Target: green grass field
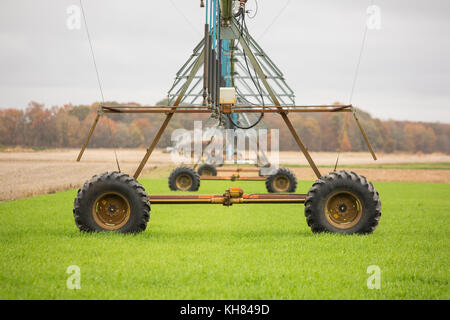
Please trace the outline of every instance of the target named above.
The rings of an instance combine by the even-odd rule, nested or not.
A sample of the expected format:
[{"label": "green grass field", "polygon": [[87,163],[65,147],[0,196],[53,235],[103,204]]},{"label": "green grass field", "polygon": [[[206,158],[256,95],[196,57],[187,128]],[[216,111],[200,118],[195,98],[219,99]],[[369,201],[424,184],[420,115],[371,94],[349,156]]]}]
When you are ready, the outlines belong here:
[{"label": "green grass field", "polygon": [[[327,234],[313,235],[306,223],[302,205],[236,205],[230,208],[217,205],[154,205],[147,231],[139,235],[101,234],[84,234],[79,232],[74,223],[72,209],[75,190],[0,203],[0,299],[449,299],[450,217],[450,184],[402,183],[375,183],[383,203],[381,222],[374,234],[365,236],[348,236]],[[202,181],[200,193],[222,193],[229,185],[239,185],[248,193],[265,192],[264,182],[226,182]],[[66,289],[66,268],[72,264],[81,267],[81,290]],[[369,265],[378,265],[381,269],[381,290],[368,290],[366,283],[369,276],[366,272]],[[168,193],[167,180],[143,180],[148,193]],[[305,194],[312,182],[301,182],[298,191]]]}]

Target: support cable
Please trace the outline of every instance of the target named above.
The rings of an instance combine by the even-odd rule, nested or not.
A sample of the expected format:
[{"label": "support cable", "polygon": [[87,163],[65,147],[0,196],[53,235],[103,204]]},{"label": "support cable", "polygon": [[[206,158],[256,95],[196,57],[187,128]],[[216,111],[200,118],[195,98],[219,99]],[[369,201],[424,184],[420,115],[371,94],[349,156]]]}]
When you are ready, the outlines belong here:
[{"label": "support cable", "polygon": [[[351,105],[358,77],[363,54],[367,37],[368,30],[368,26],[366,22],[364,32],[359,54],[356,66],[352,84],[349,100],[349,105]],[[375,0],[371,0],[371,5],[373,5]]]},{"label": "support cable", "polygon": [[197,29],[191,21],[184,13],[173,1],[174,0],[169,0],[171,4],[178,12],[189,25],[192,30],[194,31],[195,35],[201,34],[200,33],[198,29]]},{"label": "support cable", "polygon": [[[79,0],[81,10],[86,31],[87,37],[89,43],[91,55],[96,74],[96,76],[98,84],[102,102],[105,103],[103,89],[98,69],[91,39],[87,22],[87,20],[82,2],[82,0]],[[116,141],[112,133],[112,129],[110,123],[112,121],[108,116],[107,118],[109,119],[108,124],[110,135],[110,137],[113,142],[113,146],[115,158],[115,161],[119,172],[121,172],[121,170],[118,158],[116,149],[117,147]]]},{"label": "support cable", "polygon": [[257,16],[259,8],[258,2],[259,1],[255,0],[255,4],[256,6],[255,11],[253,15],[250,15],[250,11],[247,12],[248,17],[249,19],[253,19]]},{"label": "support cable", "polygon": [[[349,98],[349,103],[347,104],[351,105],[352,103],[353,98],[356,85],[360,70],[360,67],[365,47],[367,36],[368,30],[368,26],[366,22],[364,30],[363,35],[363,37],[360,48],[353,79]],[[340,145],[334,170],[335,172],[338,165],[338,164],[341,152],[342,152]],[[347,117],[346,120],[343,125],[341,136],[342,137],[343,137],[346,127],[347,121]],[[374,5],[374,0],[371,0],[371,4],[369,5]]]},{"label": "support cable", "polygon": [[[243,50],[243,53],[245,64],[251,79],[260,96],[261,96],[263,108],[263,110],[265,105],[264,101],[264,97],[257,73],[256,76],[256,82],[251,71],[248,64],[247,57],[245,53],[245,50]],[[247,130],[252,128],[256,126],[261,122],[264,117],[264,112],[261,112],[261,113],[258,119],[252,124],[246,127],[244,127],[234,122],[232,118],[228,113],[227,116],[231,123],[236,127],[240,129]],[[245,11],[242,11],[241,16],[242,21],[240,23],[241,28],[240,33],[240,37],[245,39],[243,40],[249,42],[248,35],[249,34],[247,26],[245,20]],[[244,32],[247,36],[247,39],[243,38],[245,37]]]},{"label": "support cable", "polygon": [[267,31],[271,28],[281,15],[291,2],[293,0],[288,0],[282,8],[274,18],[271,22],[261,34],[258,38],[257,40],[259,41],[262,37],[266,35]]}]

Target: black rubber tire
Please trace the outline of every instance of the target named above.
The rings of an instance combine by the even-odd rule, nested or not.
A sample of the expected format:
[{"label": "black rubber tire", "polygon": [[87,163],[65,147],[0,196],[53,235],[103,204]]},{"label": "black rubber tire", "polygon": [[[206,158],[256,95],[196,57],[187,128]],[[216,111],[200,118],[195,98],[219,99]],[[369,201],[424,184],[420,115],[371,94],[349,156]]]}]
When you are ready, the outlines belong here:
[{"label": "black rubber tire", "polygon": [[135,179],[124,173],[112,172],[108,172],[94,176],[83,185],[79,190],[75,199],[73,213],[77,227],[82,231],[89,232],[94,232],[111,231],[104,228],[95,221],[93,213],[93,206],[97,198],[101,195],[109,192],[118,193],[128,201],[130,208],[130,216],[126,224],[113,231],[121,233],[138,233],[144,231],[150,218],[150,204],[148,196],[143,186]]},{"label": "black rubber tire", "polygon": [[[305,204],[305,214],[308,225],[314,233],[327,232],[334,233],[357,234],[365,234],[372,233],[376,228],[379,222],[381,215],[381,202],[378,193],[372,184],[364,177],[353,172],[343,171],[329,173],[316,181],[308,192]],[[345,229],[338,228],[331,224],[326,217],[325,206],[329,198],[340,191],[349,192],[356,196],[361,204],[362,210],[359,220],[355,225]]]},{"label": "black rubber tire", "polygon": [[282,192],[286,192],[291,193],[296,191],[297,185],[297,179],[294,173],[288,169],[286,168],[279,168],[274,174],[267,176],[266,180],[265,182],[267,191],[271,193],[278,193],[278,192],[274,184],[276,178],[282,176],[288,179],[289,181],[289,188]]},{"label": "black rubber tire", "polygon": [[210,164],[203,164],[198,168],[197,172],[201,178],[201,175],[202,177],[204,171],[207,170],[211,171],[212,172],[212,176],[217,176],[217,170],[215,166]]},{"label": "black rubber tire", "polygon": [[192,180],[192,184],[188,190],[182,190],[185,191],[198,191],[198,190],[200,186],[200,177],[196,171],[189,167],[182,166],[177,168],[172,171],[169,177],[168,182],[170,190],[174,191],[178,191],[180,190],[177,186],[176,181],[178,176],[182,174],[186,174],[190,176]]}]

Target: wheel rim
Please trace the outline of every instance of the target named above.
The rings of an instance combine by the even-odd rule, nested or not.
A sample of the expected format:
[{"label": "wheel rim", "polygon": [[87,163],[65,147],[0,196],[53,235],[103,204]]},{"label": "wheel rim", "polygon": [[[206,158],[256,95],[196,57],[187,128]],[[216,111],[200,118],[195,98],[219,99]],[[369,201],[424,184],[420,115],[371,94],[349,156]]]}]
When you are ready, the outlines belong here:
[{"label": "wheel rim", "polygon": [[328,221],[334,226],[341,229],[347,229],[352,227],[358,223],[361,218],[362,214],[362,206],[360,201],[357,196],[350,192],[338,192],[329,197],[326,203],[325,208],[325,215]]},{"label": "wheel rim", "polygon": [[105,193],[100,196],[95,200],[93,208],[93,216],[96,223],[104,229],[111,230],[116,230],[120,228],[125,225],[128,221],[130,217],[130,206],[128,200],[124,197],[118,193],[108,192],[110,193]]},{"label": "wheel rim", "polygon": [[193,183],[193,181],[190,175],[184,174],[180,174],[176,179],[176,185],[179,190],[189,190]]},{"label": "wheel rim", "polygon": [[273,185],[275,190],[278,192],[285,192],[289,189],[290,185],[290,180],[285,176],[279,176],[275,177]]}]

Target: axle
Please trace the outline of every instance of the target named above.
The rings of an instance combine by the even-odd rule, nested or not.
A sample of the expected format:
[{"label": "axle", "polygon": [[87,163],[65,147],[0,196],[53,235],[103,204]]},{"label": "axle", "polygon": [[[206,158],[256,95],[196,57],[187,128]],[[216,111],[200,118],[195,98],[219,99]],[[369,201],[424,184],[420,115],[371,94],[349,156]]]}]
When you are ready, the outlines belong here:
[{"label": "axle", "polygon": [[230,206],[234,204],[251,204],[272,203],[276,204],[287,203],[304,203],[306,199],[306,194],[245,194],[241,188],[237,187],[231,187],[222,195],[153,195],[149,196],[150,203],[152,204],[221,204],[225,206]]},{"label": "axle", "polygon": [[248,168],[236,167],[238,168],[232,167],[220,167],[216,169],[218,173],[219,172],[259,172],[260,170],[261,169],[253,168]]},{"label": "axle", "polygon": [[201,176],[200,179],[203,180],[221,180],[240,181],[265,181],[266,179],[266,177],[253,176],[252,177],[246,176],[241,176],[238,174],[234,174],[230,176]]}]

